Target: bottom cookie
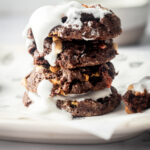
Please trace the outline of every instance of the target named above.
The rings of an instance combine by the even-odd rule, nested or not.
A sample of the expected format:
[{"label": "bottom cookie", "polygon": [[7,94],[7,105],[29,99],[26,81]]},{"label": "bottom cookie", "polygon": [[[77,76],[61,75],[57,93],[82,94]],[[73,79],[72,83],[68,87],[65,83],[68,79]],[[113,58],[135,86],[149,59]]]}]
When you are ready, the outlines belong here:
[{"label": "bottom cookie", "polygon": [[[111,94],[108,96],[103,98],[99,98],[96,100],[88,99],[77,101],[79,100],[59,100],[59,98],[56,102],[56,106],[60,109],[64,110],[70,113],[74,117],[84,117],[97,116],[105,114],[111,112],[119,105],[121,100],[121,96],[118,94],[117,90],[113,87],[111,87]],[[32,105],[32,101],[29,97],[27,93],[25,92],[23,99],[23,102],[25,106],[29,106]]]}]

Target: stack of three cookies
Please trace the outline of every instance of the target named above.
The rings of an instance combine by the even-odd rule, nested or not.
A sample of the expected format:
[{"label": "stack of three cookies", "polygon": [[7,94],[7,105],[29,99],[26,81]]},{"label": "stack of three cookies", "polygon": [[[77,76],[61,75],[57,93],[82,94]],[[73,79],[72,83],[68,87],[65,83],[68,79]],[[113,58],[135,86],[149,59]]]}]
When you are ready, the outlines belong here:
[{"label": "stack of three cookies", "polygon": [[[112,39],[121,33],[120,20],[112,11],[102,7],[99,5],[92,6],[82,5],[77,2],[71,2],[67,4],[58,6],[46,6],[39,9],[32,15],[30,21],[27,32],[28,50],[33,57],[34,61],[34,67],[32,72],[25,77],[24,84],[26,88],[26,91],[23,98],[24,105],[29,107],[39,100],[49,102],[51,111],[64,110],[70,113],[74,117],[80,117],[95,116],[105,114],[114,110],[120,103],[121,98],[116,89],[111,86],[113,80],[116,74],[113,64],[110,62],[117,54],[117,46],[114,44]],[[56,106],[55,110],[52,105]]]}]

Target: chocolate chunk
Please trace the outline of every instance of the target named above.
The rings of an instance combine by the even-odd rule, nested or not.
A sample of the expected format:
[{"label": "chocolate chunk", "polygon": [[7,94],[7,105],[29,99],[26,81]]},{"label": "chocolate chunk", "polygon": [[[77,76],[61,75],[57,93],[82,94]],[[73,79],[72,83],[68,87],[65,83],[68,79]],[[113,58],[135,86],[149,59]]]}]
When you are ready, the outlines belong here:
[{"label": "chocolate chunk", "polygon": [[64,24],[67,20],[67,17],[65,15],[62,19],[62,21]]}]

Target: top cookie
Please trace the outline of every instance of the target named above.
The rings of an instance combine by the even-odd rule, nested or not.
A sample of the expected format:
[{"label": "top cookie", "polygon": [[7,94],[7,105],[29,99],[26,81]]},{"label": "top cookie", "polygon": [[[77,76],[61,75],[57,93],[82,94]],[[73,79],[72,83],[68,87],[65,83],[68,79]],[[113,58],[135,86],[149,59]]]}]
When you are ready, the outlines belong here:
[{"label": "top cookie", "polygon": [[[75,20],[70,21],[70,16],[64,16],[61,18],[62,22],[62,25],[59,25],[53,28],[50,33],[49,36],[55,36],[59,37],[63,39],[70,40],[74,39],[79,40],[106,40],[114,38],[118,36],[122,32],[121,28],[121,24],[120,20],[112,11],[102,7],[101,5],[97,5],[91,6],[82,5],[83,8],[79,11],[81,13],[77,14],[77,12],[73,12],[72,16],[77,16],[77,18],[72,18]],[[99,15],[94,15],[91,10],[93,10],[93,12],[99,12]],[[73,24],[68,24],[69,21],[70,22]],[[66,26],[67,23],[68,25]]]}]

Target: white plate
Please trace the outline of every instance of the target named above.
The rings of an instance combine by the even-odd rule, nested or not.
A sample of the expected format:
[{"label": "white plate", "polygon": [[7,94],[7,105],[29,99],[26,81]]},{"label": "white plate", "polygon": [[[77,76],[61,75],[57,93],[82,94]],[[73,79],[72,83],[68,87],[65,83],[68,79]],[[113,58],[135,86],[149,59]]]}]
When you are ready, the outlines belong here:
[{"label": "white plate", "polygon": [[[0,118],[0,139],[6,139],[19,141],[36,142],[48,143],[79,144],[86,144],[105,143],[123,140],[128,139],[137,135],[146,130],[150,130],[150,110],[149,110],[141,114],[126,115],[122,107],[120,107],[112,113],[103,116],[97,117],[86,118],[85,120],[76,120],[72,121],[64,120],[49,120],[42,116],[38,117],[36,115],[22,114],[20,113],[23,108],[21,97],[23,94],[24,89],[20,87],[19,81],[25,75],[27,71],[27,67],[22,64],[29,63],[26,54],[21,51],[22,47],[14,47],[0,47],[3,51],[0,51],[0,68],[1,72],[0,77]],[[114,62],[118,71],[120,71],[119,76],[115,80],[114,85],[118,88],[120,92],[124,91],[129,83],[134,82],[138,80],[143,76],[150,74],[149,68],[150,64],[149,59],[150,51],[145,51],[143,52],[139,50],[137,51],[133,50],[131,51],[120,51],[121,54]],[[9,110],[8,108],[8,104],[12,104],[13,101],[13,109]],[[18,103],[21,105],[16,105]]]},{"label": "white plate", "polygon": [[133,128],[129,129],[129,132],[124,132],[124,129],[121,128],[117,130],[109,140],[105,140],[101,138],[95,136],[86,132],[69,127],[63,126],[58,123],[52,122],[47,123],[49,124],[45,124],[45,122],[41,122],[25,120],[1,120],[0,123],[0,139],[10,140],[28,142],[48,143],[68,144],[90,144],[103,143],[107,143],[124,140],[134,137],[141,133],[143,130],[138,131]]}]

